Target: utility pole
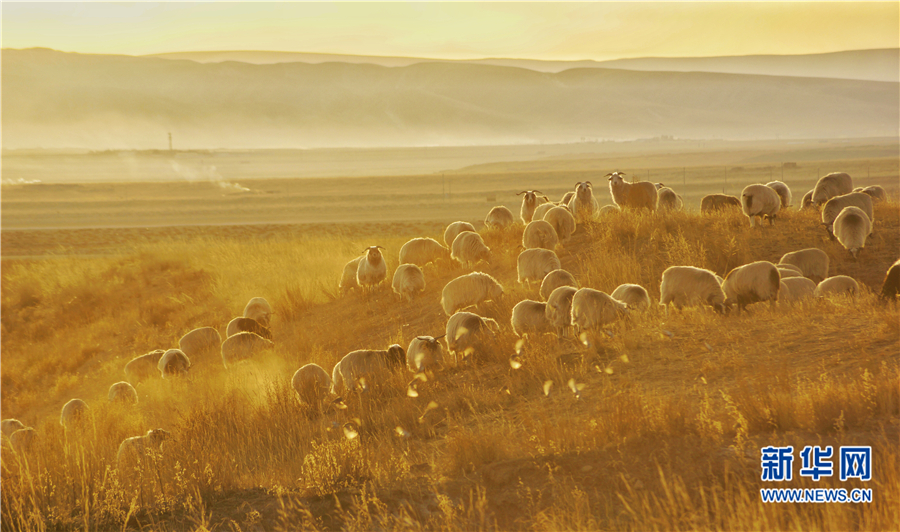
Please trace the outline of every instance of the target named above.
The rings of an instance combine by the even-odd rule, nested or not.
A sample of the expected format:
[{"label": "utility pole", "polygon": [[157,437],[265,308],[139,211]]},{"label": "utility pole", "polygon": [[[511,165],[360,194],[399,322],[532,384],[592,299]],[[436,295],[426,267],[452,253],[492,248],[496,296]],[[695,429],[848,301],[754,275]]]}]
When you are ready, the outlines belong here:
[{"label": "utility pole", "polygon": [[170,152],[173,151],[172,140],[172,135],[170,131],[168,134],[169,150]]}]

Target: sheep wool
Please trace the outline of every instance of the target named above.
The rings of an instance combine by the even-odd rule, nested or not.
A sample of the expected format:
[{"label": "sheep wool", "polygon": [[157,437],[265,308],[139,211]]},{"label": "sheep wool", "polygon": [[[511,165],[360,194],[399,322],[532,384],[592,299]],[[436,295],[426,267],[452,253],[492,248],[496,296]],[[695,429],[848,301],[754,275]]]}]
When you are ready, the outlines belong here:
[{"label": "sheep wool", "polygon": [[14,432],[21,429],[25,428],[25,425],[18,420],[10,418],[0,421],[0,432],[4,436],[8,437]]},{"label": "sheep wool", "polygon": [[264,326],[268,326],[270,317],[272,310],[268,302],[263,297],[253,297],[247,304],[243,313],[243,317],[252,318]]},{"label": "sheep wool", "polygon": [[26,427],[15,431],[9,435],[9,440],[11,448],[19,455],[29,452],[36,438],[36,431],[30,427]]},{"label": "sheep wool", "polygon": [[871,231],[871,224],[870,220],[862,209],[854,206],[850,206],[844,208],[834,221],[834,230],[836,238],[846,250],[850,252],[854,259],[858,259],[860,251],[864,248],[866,239]]},{"label": "sheep wool", "polygon": [[[414,373],[425,372],[429,373],[439,371],[445,369],[445,355],[443,346],[436,338],[429,336],[418,336],[411,341],[406,352],[406,358],[407,368]],[[455,356],[451,361],[455,366]]]},{"label": "sheep wool", "polygon": [[399,260],[399,264],[414,264],[423,268],[426,264],[435,262],[441,259],[449,258],[450,252],[448,249],[432,238],[414,238],[405,243],[400,249]]},{"label": "sheep wool", "polygon": [[241,361],[253,358],[263,351],[274,347],[274,342],[266,339],[252,332],[241,332],[227,338],[222,344],[221,351],[223,364],[226,369],[235,364]]},{"label": "sheep wool", "polygon": [[364,257],[358,264],[356,281],[359,286],[365,289],[371,289],[383,282],[386,278],[387,274],[387,267],[381,252],[382,246],[371,246],[366,249]]},{"label": "sheep wool", "polygon": [[874,214],[872,197],[867,194],[861,192],[857,192],[834,197],[828,200],[822,209],[821,216],[822,222],[832,239],[835,239],[834,224],[835,220],[844,208],[854,206],[862,210],[866,215],[870,223],[870,233],[875,220]]},{"label": "sheep wool", "polygon": [[200,358],[207,354],[217,352],[223,338],[214,327],[202,327],[194,329],[182,336],[179,342],[179,348],[190,358]]},{"label": "sheep wool", "polygon": [[829,262],[829,257],[825,252],[817,248],[807,248],[807,249],[790,252],[782,256],[779,262],[780,265],[791,265],[799,268],[803,275],[816,283],[820,282],[828,276]]},{"label": "sheep wool", "polygon": [[190,359],[179,349],[170,349],[163,354],[158,363],[157,367],[163,379],[176,376],[182,376],[187,374],[191,366]]},{"label": "sheep wool", "polygon": [[877,185],[873,185],[864,188],[860,187],[853,190],[853,192],[861,192],[869,195],[872,199],[874,203],[883,202],[887,200],[886,192],[883,187]]},{"label": "sheep wool", "polygon": [[802,272],[798,272],[797,270],[790,268],[785,268],[778,266],[777,268],[781,279],[791,278],[792,277],[803,277]]},{"label": "sheep wool", "polygon": [[759,184],[754,184],[744,188],[741,195],[742,203],[742,211],[749,219],[751,228],[760,223],[764,217],[769,220],[770,225],[772,224],[781,207],[781,200],[776,191],[769,187]]},{"label": "sheep wool", "polygon": [[127,363],[124,370],[127,379],[131,384],[135,385],[148,378],[158,375],[158,364],[166,350],[158,349],[137,357]]},{"label": "sheep wool", "polygon": [[134,387],[127,382],[122,381],[116,383],[111,386],[108,392],[108,401],[112,403],[135,404],[138,402],[138,395]]},{"label": "sheep wool", "polygon": [[641,286],[636,284],[621,284],[612,292],[611,297],[626,304],[629,310],[643,311],[649,308],[651,303],[647,290]]},{"label": "sheep wool", "polygon": [[333,385],[332,379],[325,370],[316,364],[311,363],[303,366],[294,373],[291,381],[291,385],[297,396],[299,401],[309,406],[319,405],[328,395]]},{"label": "sheep wool", "polygon": [[532,220],[543,220],[547,212],[554,208],[558,206],[548,202],[537,206],[534,211]]},{"label": "sheep wool", "polygon": [[693,306],[701,304],[708,304],[720,313],[724,311],[725,294],[715,274],[711,271],[690,266],[673,266],[668,268],[663,272],[660,287],[660,305],[667,307],[671,303],[678,309],[688,306]]},{"label": "sheep wool", "polygon": [[406,352],[400,345],[394,344],[386,350],[358,350],[347,354],[335,365],[332,375],[332,392],[336,394],[342,393],[344,389],[350,392],[354,392],[360,389],[363,383],[359,380],[364,378],[365,388],[380,386],[390,370],[395,367],[401,367],[406,361]]},{"label": "sheep wool", "polygon": [[780,207],[782,210],[786,209],[792,205],[792,194],[790,188],[784,183],[780,181],[773,181],[766,184],[766,186],[772,188],[779,196],[781,203]]},{"label": "sheep wool", "polygon": [[576,222],[574,216],[569,212],[568,208],[556,206],[549,209],[542,219],[551,225],[560,242],[566,242],[576,230]]},{"label": "sheep wool", "polygon": [[513,213],[506,206],[495,206],[490,210],[485,219],[484,222],[487,227],[492,228],[503,229],[512,226],[515,222]]},{"label": "sheep wool", "polygon": [[486,273],[478,272],[472,273],[458,277],[447,283],[442,291],[441,304],[447,316],[451,316],[457,311],[487,301],[494,301],[499,300],[503,293],[502,285],[495,279]]},{"label": "sheep wool", "polygon": [[517,265],[518,283],[541,282],[548,273],[561,268],[561,264],[555,252],[550,250],[539,248],[528,249],[520,253],[517,258]]},{"label": "sheep wool", "polygon": [[539,205],[549,202],[549,198],[545,196],[538,196],[542,192],[535,190],[519,192],[517,195],[524,195],[523,198],[520,210],[520,216],[524,224],[526,224],[532,221],[535,209]]},{"label": "sheep wool", "polygon": [[848,276],[842,275],[829,277],[818,284],[814,292],[815,298],[822,298],[831,295],[849,295],[856,298],[859,292],[859,286],[856,280]]},{"label": "sheep wool", "polygon": [[800,210],[808,209],[814,207],[813,199],[814,189],[807,192],[802,198],[801,203]]},{"label": "sheep wool", "polygon": [[657,208],[658,198],[657,188],[654,184],[649,182],[627,183],[624,179],[625,174],[621,172],[614,172],[607,175],[610,191],[614,202],[621,208],[641,209],[645,208],[652,212]]},{"label": "sheep wool", "polygon": [[710,213],[734,208],[741,209],[741,203],[740,199],[732,195],[720,194],[711,194],[704,196],[701,200],[701,213]]},{"label": "sheep wool", "polygon": [[818,180],[813,190],[812,203],[818,207],[834,197],[851,193],[853,189],[852,179],[848,174],[835,172],[822,177]]},{"label": "sheep wool", "polygon": [[481,261],[489,261],[490,257],[490,249],[485,244],[482,238],[478,233],[469,231],[462,231],[454,240],[451,246],[451,257],[465,267],[471,266]]},{"label": "sheep wool", "polygon": [[593,194],[592,183],[589,181],[577,183],[572,196],[568,201],[566,205],[575,218],[577,222],[582,223],[592,220],[599,214],[599,204]]},{"label": "sheep wool", "polygon": [[663,186],[658,189],[658,208],[661,210],[670,210],[668,211],[681,210],[683,207],[683,199],[670,188]]},{"label": "sheep wool", "polygon": [[781,278],[775,265],[766,261],[758,261],[732,269],[725,277],[721,287],[726,295],[725,304],[726,308],[736,304],[741,312],[748,304],[765,301],[777,302]]},{"label": "sheep wool", "polygon": [[541,248],[551,250],[555,249],[559,241],[558,235],[551,224],[543,220],[533,220],[526,225],[523,235],[523,248],[530,249]]},{"label": "sheep wool", "polygon": [[523,300],[514,306],[512,311],[511,324],[514,333],[521,337],[531,333],[538,334],[554,332],[554,327],[547,319],[545,315],[546,307],[546,303],[530,300]]},{"label": "sheep wool", "polygon": [[445,333],[449,351],[455,356],[458,361],[474,353],[484,353],[487,341],[494,338],[496,333],[499,332],[499,326],[495,320],[489,318],[485,318],[469,312],[457,312],[448,319]]},{"label": "sheep wool", "polygon": [[[272,340],[272,335],[269,329],[263,326],[256,321],[250,318],[237,317],[230,321],[226,328],[226,338],[242,332],[251,332],[257,334],[261,337]],[[216,347],[222,344],[220,340]]]},{"label": "sheep wool", "polygon": [[395,271],[392,281],[392,288],[395,293],[398,294],[401,300],[411,301],[415,295],[424,291],[425,287],[425,278],[422,270],[414,264],[401,264]]},{"label": "sheep wool", "polygon": [[60,423],[65,429],[69,430],[81,427],[85,421],[90,409],[88,405],[83,400],[75,398],[68,401],[61,410]]},{"label": "sheep wool", "polygon": [[581,331],[588,331],[593,330],[613,322],[628,312],[627,305],[614,299],[607,294],[603,292],[589,288],[581,288],[573,295],[571,310],[571,322],[575,329],[575,334],[579,335]]},{"label": "sheep wool", "polygon": [[351,290],[359,287],[356,278],[356,274],[360,263],[364,257],[360,256],[348,262],[344,267],[339,285],[339,291],[343,294],[345,294]]},{"label": "sheep wool", "polygon": [[542,299],[546,301],[554,290],[561,286],[569,286],[579,288],[579,284],[572,274],[562,269],[555,269],[543,276],[539,292]]},{"label": "sheep wool", "polygon": [[571,312],[572,300],[578,289],[571,286],[560,286],[553,290],[547,299],[547,303],[545,309],[545,316],[548,321],[555,329],[558,337],[564,337],[568,328],[572,325],[571,318]]},{"label": "sheep wool", "polygon": [[[807,277],[798,277],[782,278],[781,282],[782,286],[782,290],[779,293],[779,302],[794,302],[813,297],[815,292],[816,284]],[[786,293],[783,288],[788,288]]]},{"label": "sheep wool", "polygon": [[883,300],[892,301],[900,294],[900,258],[890,266],[890,267],[886,273],[880,295]]}]

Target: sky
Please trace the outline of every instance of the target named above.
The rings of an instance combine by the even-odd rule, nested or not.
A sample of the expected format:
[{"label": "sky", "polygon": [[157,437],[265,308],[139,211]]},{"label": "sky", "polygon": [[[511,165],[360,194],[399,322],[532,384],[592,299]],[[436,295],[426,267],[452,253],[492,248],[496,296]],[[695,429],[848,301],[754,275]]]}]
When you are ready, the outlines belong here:
[{"label": "sky", "polygon": [[183,51],[258,50],[463,59],[506,57],[552,60],[607,59],[654,56],[675,57],[766,54],[803,54],[900,46],[900,2],[711,2],[471,3],[457,2],[385,3],[153,2],[123,3],[43,2],[2,2],[2,48],[43,47],[72,52],[138,55]]}]

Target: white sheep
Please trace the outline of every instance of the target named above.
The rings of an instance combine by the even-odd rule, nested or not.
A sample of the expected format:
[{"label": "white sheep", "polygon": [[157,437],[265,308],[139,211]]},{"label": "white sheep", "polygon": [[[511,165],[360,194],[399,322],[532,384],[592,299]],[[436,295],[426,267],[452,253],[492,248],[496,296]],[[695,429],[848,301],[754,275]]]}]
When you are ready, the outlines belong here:
[{"label": "white sheep", "polygon": [[127,379],[131,384],[135,385],[145,379],[158,375],[157,369],[159,361],[165,353],[165,350],[157,349],[146,354],[136,357],[127,363],[124,370]]},{"label": "white sheep", "polygon": [[443,234],[443,238],[447,248],[450,248],[457,235],[461,232],[466,231],[476,232],[475,227],[470,223],[462,221],[457,221],[448,225]]},{"label": "white sheep", "polygon": [[335,365],[332,375],[332,392],[336,394],[342,393],[344,389],[350,392],[356,392],[364,383],[359,380],[364,379],[365,388],[380,386],[386,375],[392,368],[402,367],[406,360],[405,350],[399,345],[393,344],[386,350],[358,350],[348,353]]},{"label": "white sheep", "polygon": [[366,290],[370,290],[374,288],[385,280],[387,275],[387,266],[380,250],[382,246],[371,246],[366,249],[364,257],[358,264],[356,281],[359,286]]},{"label": "white sheep", "polygon": [[401,300],[411,301],[416,294],[425,291],[425,279],[423,271],[416,264],[401,264],[396,268],[392,281],[392,288],[395,293],[398,294]]},{"label": "white sheep", "polygon": [[328,395],[333,386],[332,378],[328,374],[323,368],[316,364],[312,363],[303,366],[294,373],[291,381],[291,385],[297,396],[299,401],[310,406],[319,406]]},{"label": "white sheep", "polygon": [[707,304],[711,306],[718,312],[724,312],[725,294],[715,274],[711,271],[690,266],[673,266],[666,269],[662,275],[660,287],[660,305],[667,308],[670,302],[678,309],[688,306]]},{"label": "white sheep", "polygon": [[579,284],[572,274],[562,269],[555,269],[543,276],[539,292],[542,299],[546,301],[554,290],[561,286],[569,286],[579,288]]},{"label": "white sheep", "polygon": [[[813,297],[815,292],[816,284],[811,280],[805,277],[781,278],[782,289],[779,293],[779,301],[790,302],[798,301],[804,299]],[[788,291],[786,294],[782,288],[787,287]]]},{"label": "white sheep", "polygon": [[149,430],[145,435],[127,438],[119,446],[116,459],[116,469],[123,474],[128,474],[150,468],[153,461],[157,460],[164,443],[172,439],[168,431],[160,428]]},{"label": "white sheep", "polygon": [[742,205],[742,211],[749,219],[751,228],[753,227],[764,218],[768,219],[771,226],[781,207],[781,200],[776,191],[771,188],[761,184],[754,184],[744,188],[741,195]]},{"label": "white sheep", "polygon": [[548,202],[537,206],[534,211],[533,215],[532,220],[543,220],[547,212],[552,209],[558,206],[556,204]]},{"label": "white sheep", "polygon": [[571,309],[571,320],[576,337],[583,331],[591,331],[615,321],[628,312],[627,305],[614,299],[607,294],[603,292],[589,288],[581,288],[573,295]]},{"label": "white sheep", "polygon": [[448,282],[442,290],[441,305],[447,316],[451,316],[457,311],[487,301],[498,301],[503,293],[502,285],[495,279],[486,273],[478,272],[474,272],[458,277]]},{"label": "white sheep", "polygon": [[610,294],[612,298],[627,304],[629,310],[643,311],[649,308],[651,303],[649,295],[646,289],[639,285],[635,284],[621,284]]},{"label": "white sheep", "polygon": [[829,262],[829,257],[825,252],[817,248],[809,248],[787,253],[780,258],[779,264],[793,265],[799,268],[804,276],[817,283],[820,282],[828,276]]},{"label": "white sheep", "polygon": [[[226,327],[226,338],[242,332],[251,332],[257,334],[262,337],[270,340],[272,339],[272,335],[269,329],[259,324],[257,321],[250,318],[237,317],[231,320]],[[221,344],[221,338],[216,346],[217,348]]]},{"label": "white sheep", "polygon": [[557,207],[550,208],[543,217],[543,220],[552,226],[560,242],[566,242],[576,230],[576,222],[574,217],[566,207]]},{"label": "white sheep", "polygon": [[523,233],[523,237],[522,242],[525,249],[541,248],[551,250],[555,249],[559,241],[558,235],[551,224],[543,220],[533,220],[527,224]]},{"label": "white sheep", "polygon": [[449,351],[455,356],[455,360],[461,360],[473,354],[483,354],[486,349],[488,340],[493,339],[499,330],[499,325],[494,319],[486,318],[467,312],[457,312],[448,319],[445,332]]},{"label": "white sheep", "polygon": [[89,406],[82,400],[77,398],[69,400],[61,409],[60,423],[66,430],[70,430],[82,427],[87,420],[90,410]]},{"label": "white sheep", "polygon": [[191,366],[190,360],[185,353],[178,349],[169,349],[163,354],[158,363],[157,368],[164,379],[170,377],[187,375]]},{"label": "white sheep", "polygon": [[548,297],[545,309],[545,316],[549,323],[554,327],[558,337],[563,338],[567,330],[571,325],[571,312],[572,300],[579,288],[564,285],[553,290]]},{"label": "white sheep", "polygon": [[424,267],[428,263],[436,262],[440,259],[448,259],[450,256],[450,251],[435,240],[431,238],[414,238],[405,243],[400,249],[399,260],[399,264],[414,264],[420,267]]},{"label": "white sheep", "polygon": [[793,277],[799,277],[804,278],[801,272],[797,271],[796,269],[790,268],[786,268],[779,266],[777,267],[781,280]]},{"label": "white sheep", "polygon": [[720,194],[717,193],[704,196],[701,200],[701,213],[710,213],[723,210],[726,210],[733,207],[740,209],[742,207],[740,199],[732,195]]},{"label": "white sheep", "polygon": [[520,216],[524,224],[526,224],[532,221],[535,208],[539,205],[550,201],[548,197],[538,194],[543,194],[539,191],[533,190],[519,192],[517,195],[522,195],[524,194],[520,211]]},{"label": "white sheep", "polygon": [[559,259],[554,251],[540,248],[528,249],[520,253],[517,258],[517,265],[518,283],[542,282],[545,276],[551,272],[560,269],[561,265]]},{"label": "white sheep", "polygon": [[14,432],[18,430],[26,428],[26,426],[21,422],[19,420],[10,418],[0,421],[0,433],[4,436],[8,437]]},{"label": "white sheep", "polygon": [[487,227],[502,229],[512,226],[515,222],[513,213],[506,206],[494,206],[486,216],[484,222]]},{"label": "white sheep", "polygon": [[859,295],[859,286],[856,280],[848,276],[842,275],[837,275],[823,280],[817,286],[814,292],[814,296],[818,298],[822,298],[829,295],[842,294],[848,294],[855,298]]},{"label": "white sheep", "polygon": [[[419,336],[411,340],[406,352],[406,361],[408,369],[414,373],[424,372],[429,373],[439,371],[445,369],[445,354],[443,346],[438,340],[443,337],[443,335],[437,338],[429,336]],[[455,357],[448,357],[451,365],[455,365]]]},{"label": "white sheep", "polygon": [[835,172],[822,177],[818,180],[813,190],[812,203],[819,207],[833,197],[851,193],[853,189],[852,179],[848,174]]},{"label": "white sheep", "polygon": [[834,232],[837,239],[842,246],[851,253],[854,259],[858,259],[860,250],[864,248],[866,239],[871,231],[871,224],[870,220],[862,209],[854,206],[850,206],[843,209],[834,222]]},{"label": "white sheep", "polygon": [[28,452],[31,448],[36,437],[36,431],[31,427],[26,427],[15,431],[9,435],[9,442],[11,447],[17,454],[21,455]]},{"label": "white sheep", "polygon": [[661,183],[656,183],[658,199],[657,203],[659,210],[681,210],[684,204],[683,199],[670,188],[665,186]]},{"label": "white sheep", "polygon": [[777,302],[781,279],[776,266],[770,262],[764,261],[757,261],[733,269],[725,276],[722,288],[726,296],[724,304],[729,308],[736,304],[739,313],[745,309],[747,305],[764,301],[771,301],[773,305]]},{"label": "white sheep", "polygon": [[658,194],[656,187],[653,183],[648,182],[628,183],[624,180],[624,173],[618,172],[614,172],[606,175],[609,181],[609,187],[614,201],[620,208],[647,209],[652,212],[657,208]]},{"label": "white sheep", "polygon": [[900,293],[900,258],[887,269],[879,297],[885,301],[893,301]]},{"label": "white sheep", "polygon": [[138,395],[134,387],[127,382],[123,381],[112,384],[109,389],[108,394],[108,402],[115,403],[134,404],[138,402]]},{"label": "white sheep", "polygon": [[512,310],[511,323],[513,331],[516,335],[521,337],[531,333],[538,334],[554,332],[554,327],[546,317],[546,303],[530,300],[523,300],[516,304]]},{"label": "white sheep", "polygon": [[593,194],[591,181],[577,182],[573,195],[566,204],[569,210],[575,218],[577,222],[582,223],[592,220],[598,215],[599,208],[599,204]]},{"label": "white sheep", "polygon": [[792,194],[790,188],[784,183],[780,181],[773,181],[766,184],[766,185],[774,190],[779,195],[782,210],[786,209],[792,205]]},{"label": "white sheep", "polygon": [[884,188],[878,185],[873,185],[864,188],[860,187],[854,189],[853,192],[861,192],[869,195],[872,199],[874,203],[887,201],[887,196]]},{"label": "white sheep", "polygon": [[835,220],[844,208],[852,206],[857,207],[865,213],[870,223],[869,235],[875,222],[872,197],[865,193],[857,192],[834,197],[828,200],[824,205],[821,212],[822,224],[826,229],[832,240],[835,238],[834,227]]},{"label": "white sheep", "polygon": [[803,276],[803,271],[800,267],[793,264],[784,263],[780,263],[776,265],[780,270],[784,269],[793,271]]},{"label": "white sheep", "polygon": [[230,366],[241,361],[250,359],[254,357],[263,350],[271,349],[275,343],[251,332],[241,332],[227,338],[222,344],[221,351],[223,364],[226,369]]},{"label": "white sheep", "polygon": [[243,317],[252,318],[262,325],[268,327],[270,317],[272,314],[272,309],[268,302],[263,297],[253,297],[247,304],[243,312]]},{"label": "white sheep", "polygon": [[802,197],[801,203],[800,210],[805,210],[814,207],[813,196],[815,189],[811,189]]},{"label": "white sheep", "polygon": [[182,336],[179,342],[179,348],[190,358],[200,358],[209,353],[218,351],[222,338],[218,331],[212,327],[202,327],[194,329]]},{"label": "white sheep", "polygon": [[346,294],[351,290],[359,287],[356,276],[359,265],[359,263],[363,260],[364,256],[359,256],[348,262],[343,269],[341,279],[338,287],[341,294]]},{"label": "white sheep", "polygon": [[466,267],[472,266],[481,261],[489,261],[491,256],[490,249],[485,244],[480,234],[469,231],[463,231],[457,235],[451,246],[451,258],[457,261],[462,265]]},{"label": "white sheep", "polygon": [[568,206],[570,201],[575,196],[576,192],[574,191],[567,191],[561,199],[557,204],[557,205],[562,206]]},{"label": "white sheep", "polygon": [[610,204],[604,206],[600,208],[597,214],[597,217],[600,218],[610,215],[620,213],[621,209],[616,205]]}]

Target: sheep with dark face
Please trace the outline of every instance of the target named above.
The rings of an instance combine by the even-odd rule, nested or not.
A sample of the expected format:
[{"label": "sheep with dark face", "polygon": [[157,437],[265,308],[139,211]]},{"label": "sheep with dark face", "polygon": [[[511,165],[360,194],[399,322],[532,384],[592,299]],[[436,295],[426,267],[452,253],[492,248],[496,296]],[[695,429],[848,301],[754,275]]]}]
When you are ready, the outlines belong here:
[{"label": "sheep with dark face", "polygon": [[506,206],[496,206],[491,209],[484,220],[485,225],[490,228],[503,229],[512,226],[515,222],[513,213]]},{"label": "sheep with dark face", "polygon": [[263,297],[254,297],[249,301],[244,310],[243,317],[252,318],[262,325],[268,327],[270,318],[272,314],[272,309],[268,302]]},{"label": "sheep with dark face", "polygon": [[[251,332],[270,340],[272,339],[272,335],[269,329],[264,327],[255,320],[248,318],[238,317],[230,321],[226,328],[226,338],[242,332]],[[221,345],[221,339],[216,347]]]},{"label": "sheep with dark face", "polygon": [[568,208],[578,223],[583,223],[592,220],[598,215],[599,209],[599,204],[593,194],[592,185],[590,181],[576,183],[574,193],[567,203]]},{"label": "sheep with dark face", "polygon": [[336,394],[343,393],[344,388],[351,393],[365,388],[381,386],[386,376],[392,369],[402,367],[406,361],[406,351],[399,345],[395,344],[384,350],[356,350],[345,355],[335,366],[332,373],[332,392]]},{"label": "sheep with dark face", "polygon": [[652,212],[656,210],[658,201],[658,191],[654,184],[649,182],[627,183],[624,179],[625,174],[622,172],[615,172],[607,174],[609,186],[614,202],[621,208],[643,209],[645,208]]},{"label": "sheep with dark face", "polygon": [[817,182],[813,190],[812,203],[817,206],[821,206],[831,198],[842,195],[851,193],[853,189],[852,179],[848,174],[835,172],[822,177]]},{"label": "sheep with dark face", "polygon": [[372,290],[385,280],[387,275],[387,269],[385,261],[380,250],[385,248],[376,245],[368,247],[363,258],[359,263],[357,270],[357,284],[365,290]]},{"label": "sheep with dark face", "polygon": [[414,264],[420,267],[425,267],[426,264],[435,262],[441,259],[449,259],[450,255],[450,251],[435,240],[431,238],[414,238],[405,243],[400,249],[399,260],[399,264]]},{"label": "sheep with dark face", "polygon": [[551,201],[539,191],[535,190],[527,190],[519,193],[516,195],[524,195],[523,198],[520,210],[520,216],[524,224],[526,224],[532,221],[535,208],[539,205]]}]

